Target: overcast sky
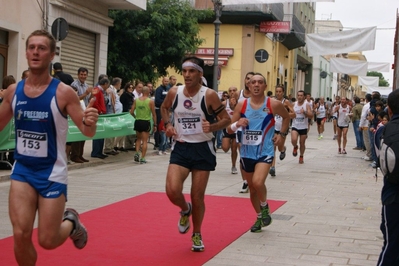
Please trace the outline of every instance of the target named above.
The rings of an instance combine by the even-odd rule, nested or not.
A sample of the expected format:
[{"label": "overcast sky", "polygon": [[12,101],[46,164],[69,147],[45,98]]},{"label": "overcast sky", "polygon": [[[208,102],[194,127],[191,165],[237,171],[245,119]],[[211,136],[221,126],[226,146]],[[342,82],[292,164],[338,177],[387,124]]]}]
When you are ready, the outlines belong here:
[{"label": "overcast sky", "polygon": [[[394,61],[393,50],[397,10],[399,7],[399,0],[335,0],[335,2],[316,2],[316,20],[322,20],[327,19],[336,20],[340,20],[345,30],[353,28],[363,28],[377,26],[376,40],[375,45],[375,50],[371,51],[363,51],[363,53],[369,62],[385,62],[390,63],[390,68]],[[393,74],[392,70],[388,73],[382,73],[392,86]]]}]

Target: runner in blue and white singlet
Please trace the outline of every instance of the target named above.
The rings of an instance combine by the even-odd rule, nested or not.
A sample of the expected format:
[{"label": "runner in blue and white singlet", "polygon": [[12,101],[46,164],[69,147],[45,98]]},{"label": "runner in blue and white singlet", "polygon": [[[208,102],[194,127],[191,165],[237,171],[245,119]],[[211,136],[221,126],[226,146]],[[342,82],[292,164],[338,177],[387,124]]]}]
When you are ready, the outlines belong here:
[{"label": "runner in blue and white singlet", "polygon": [[250,104],[251,98],[244,100],[241,112],[241,117],[249,119],[249,125],[245,128],[242,129],[242,134],[240,152],[241,158],[245,158],[257,160],[264,157],[273,159],[274,155],[274,145],[273,141],[275,120],[271,109],[270,98],[267,97],[262,107],[256,110],[252,109]]},{"label": "runner in blue and white singlet", "polygon": [[[59,110],[55,96],[57,87],[60,81],[53,78],[50,84],[43,94],[35,98],[30,98],[25,95],[24,90],[25,80],[20,81],[17,86],[14,98],[12,104],[16,129],[16,140],[15,159],[16,161],[11,174],[13,177],[20,176],[30,176],[33,171],[37,180],[46,180],[63,184],[67,184],[67,174],[65,146],[68,129],[68,119]],[[43,195],[58,197],[60,193],[66,193],[66,189],[59,191],[54,190],[48,191],[43,188],[38,191]],[[37,188],[37,183],[31,185]],[[35,182],[33,179],[28,182]]]},{"label": "runner in blue and white singlet", "polygon": [[86,246],[88,238],[86,229],[80,221],[78,212],[71,208],[65,208],[67,197],[67,172],[66,139],[68,128],[68,115],[77,127],[86,137],[93,137],[96,132],[96,125],[98,118],[98,111],[92,107],[94,101],[90,101],[85,111],[81,109],[78,95],[71,87],[50,76],[49,66],[54,58],[56,49],[56,40],[47,30],[36,30],[29,35],[26,40],[25,54],[30,72],[29,77],[17,83],[10,85],[4,93],[2,102],[0,106],[0,132],[11,122],[15,131],[15,160],[10,179],[10,188],[8,204],[9,215],[13,230],[14,254],[16,261],[19,265],[36,265],[38,257],[31,233],[37,224],[37,238],[40,239],[38,245],[45,249],[54,249],[61,245],[70,237],[76,248],[81,249]]},{"label": "runner in blue and white singlet", "polygon": [[[265,96],[265,92],[267,85],[265,77],[262,74],[258,73],[251,78],[249,88],[251,92],[251,98],[239,102],[236,107],[232,119],[232,124],[226,129],[230,133],[234,132],[240,127],[242,128],[241,145],[240,150],[242,174],[247,182],[250,189],[250,196],[252,205],[256,213],[257,218],[254,224],[250,229],[251,232],[260,232],[264,226],[270,225],[272,220],[267,202],[267,196],[266,179],[272,163],[274,155],[274,145],[280,146],[284,144],[286,135],[289,125],[289,113],[281,102]],[[275,132],[274,128],[275,122],[274,117],[275,113],[283,117],[282,132],[275,136]]]}]

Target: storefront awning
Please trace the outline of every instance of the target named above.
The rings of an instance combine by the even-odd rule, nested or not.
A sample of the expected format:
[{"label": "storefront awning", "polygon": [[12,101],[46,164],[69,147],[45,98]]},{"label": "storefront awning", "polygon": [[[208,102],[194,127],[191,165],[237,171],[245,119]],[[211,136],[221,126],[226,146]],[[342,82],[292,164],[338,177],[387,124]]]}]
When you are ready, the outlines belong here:
[{"label": "storefront awning", "polygon": [[[195,55],[195,56],[204,60],[205,65],[209,66],[213,66],[214,64],[214,57],[212,56],[207,56],[196,54]],[[229,57],[230,56],[226,56],[220,55],[218,57],[218,65],[221,66],[227,66],[228,61]]]}]

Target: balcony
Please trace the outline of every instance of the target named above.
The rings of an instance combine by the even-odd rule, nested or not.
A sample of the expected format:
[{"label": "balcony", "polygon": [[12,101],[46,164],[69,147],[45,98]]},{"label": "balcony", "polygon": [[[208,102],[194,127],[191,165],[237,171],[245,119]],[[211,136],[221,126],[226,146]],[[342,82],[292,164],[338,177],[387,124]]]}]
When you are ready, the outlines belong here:
[{"label": "balcony", "polygon": [[306,29],[295,15],[292,15],[291,24],[291,32],[288,34],[280,34],[281,43],[285,46],[290,50],[300,47],[305,46],[305,35]]},{"label": "balcony", "polygon": [[[244,25],[259,24],[263,21],[282,21],[284,17],[284,11],[282,2],[275,4],[260,4],[238,5],[232,5],[224,6],[222,11],[222,15],[220,19],[223,24],[239,24]],[[202,9],[209,8],[213,9],[213,5],[199,5],[197,0],[196,9]],[[199,23],[213,23],[214,18],[209,18]]]}]

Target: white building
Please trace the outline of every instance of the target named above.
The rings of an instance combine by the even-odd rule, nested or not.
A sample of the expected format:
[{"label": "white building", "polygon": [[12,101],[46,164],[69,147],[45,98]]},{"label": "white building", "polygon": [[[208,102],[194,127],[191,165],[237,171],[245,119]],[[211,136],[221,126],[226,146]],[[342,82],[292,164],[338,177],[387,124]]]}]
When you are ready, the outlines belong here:
[{"label": "white building", "polygon": [[[326,98],[327,97],[334,99],[337,94],[338,88],[337,73],[330,72],[329,62],[329,58],[336,55],[331,55],[327,56],[313,56],[313,66],[312,83],[311,94],[315,99],[322,96]],[[336,20],[315,20],[315,33],[322,33],[336,31],[343,31],[343,26],[340,21]],[[327,73],[326,77],[323,72]]]},{"label": "white building", "polygon": [[67,36],[64,40],[57,42],[57,54],[53,62],[61,62],[65,71],[76,78],[78,67],[86,67],[89,71],[87,82],[93,86],[99,74],[106,73],[107,65],[108,37],[108,28],[113,25],[113,20],[108,17],[108,11],[112,9],[135,10],[146,9],[146,0],[36,0],[0,0],[0,53],[0,83],[5,75],[13,75],[18,81],[23,71],[28,68],[25,56],[25,42],[30,33],[38,29],[48,29],[51,33],[51,27],[56,18],[62,18],[67,21],[69,28]]}]

